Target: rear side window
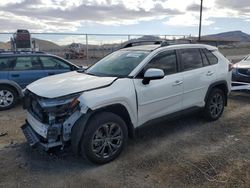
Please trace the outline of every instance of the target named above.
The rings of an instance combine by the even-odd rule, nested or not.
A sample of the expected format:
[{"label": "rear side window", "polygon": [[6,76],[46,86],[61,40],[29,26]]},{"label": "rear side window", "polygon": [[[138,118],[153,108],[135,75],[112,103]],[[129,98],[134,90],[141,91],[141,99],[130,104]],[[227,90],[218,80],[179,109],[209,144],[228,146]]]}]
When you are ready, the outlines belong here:
[{"label": "rear side window", "polygon": [[211,65],[217,64],[218,62],[218,58],[210,51],[206,49],[203,49],[203,51],[208,59]]},{"label": "rear side window", "polygon": [[145,71],[150,68],[155,68],[162,69],[164,71],[165,75],[168,75],[173,74],[177,72],[177,60],[175,51],[171,50],[172,51],[167,51],[160,53],[156,56],[148,63],[144,69]]},{"label": "rear side window", "polygon": [[203,63],[200,51],[199,49],[181,49],[180,51],[180,55],[183,68],[183,71],[187,71],[200,68],[203,67]]},{"label": "rear side window", "polygon": [[11,65],[11,64],[15,59],[16,58],[10,57],[0,57],[0,71],[8,71]]},{"label": "rear side window", "polygon": [[26,70],[41,70],[42,68],[42,67],[39,61],[38,62],[38,58],[34,56],[35,57],[17,57],[15,65],[13,68],[13,70],[17,71]]},{"label": "rear side window", "polygon": [[59,69],[65,69],[70,70],[70,65],[69,65],[64,62],[59,60],[59,59],[52,57],[40,57],[40,59],[44,68],[44,69],[48,70]]}]

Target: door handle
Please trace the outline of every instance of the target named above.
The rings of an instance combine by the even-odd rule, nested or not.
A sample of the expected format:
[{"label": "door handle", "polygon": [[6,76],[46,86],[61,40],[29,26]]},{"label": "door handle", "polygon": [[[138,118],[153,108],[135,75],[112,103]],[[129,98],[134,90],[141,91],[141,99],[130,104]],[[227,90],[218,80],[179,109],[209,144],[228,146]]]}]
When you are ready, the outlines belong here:
[{"label": "door handle", "polygon": [[12,77],[19,77],[21,75],[17,74],[11,74]]},{"label": "door handle", "polygon": [[178,80],[174,82],[173,85],[173,86],[177,86],[182,84],[184,82],[180,80]]},{"label": "door handle", "polygon": [[206,75],[209,76],[211,76],[215,73],[212,71],[208,71]]}]

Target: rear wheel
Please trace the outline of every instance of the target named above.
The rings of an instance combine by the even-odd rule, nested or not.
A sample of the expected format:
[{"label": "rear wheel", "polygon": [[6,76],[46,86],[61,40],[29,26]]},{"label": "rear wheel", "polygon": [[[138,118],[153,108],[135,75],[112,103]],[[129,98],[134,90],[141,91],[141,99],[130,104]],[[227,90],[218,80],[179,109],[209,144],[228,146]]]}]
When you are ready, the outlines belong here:
[{"label": "rear wheel", "polygon": [[122,118],[115,114],[108,112],[103,112],[98,114],[91,118],[87,125],[87,127],[82,139],[81,144],[81,154],[86,157],[92,162],[100,164],[108,163],[118,157],[126,144],[128,138],[128,134],[127,127],[125,123]]},{"label": "rear wheel", "polygon": [[223,113],[226,99],[225,96],[224,92],[220,89],[218,89],[216,88],[211,91],[208,98],[206,102],[206,105],[204,111],[204,117],[209,120],[212,121],[214,121],[220,118]]},{"label": "rear wheel", "polygon": [[16,91],[10,87],[6,86],[0,86],[0,110],[6,110],[11,108],[16,104],[18,96],[17,95]]}]

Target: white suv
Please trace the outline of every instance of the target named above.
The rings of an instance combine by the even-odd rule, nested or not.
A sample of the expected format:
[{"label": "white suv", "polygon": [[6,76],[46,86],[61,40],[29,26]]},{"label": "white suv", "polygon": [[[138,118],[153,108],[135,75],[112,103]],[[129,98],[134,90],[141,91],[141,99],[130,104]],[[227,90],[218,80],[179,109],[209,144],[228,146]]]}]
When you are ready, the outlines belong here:
[{"label": "white suv", "polygon": [[41,79],[29,85],[25,92],[25,102],[24,106],[27,110],[27,117],[26,124],[22,126],[23,131],[31,146],[39,146],[46,150],[58,146],[62,148],[69,143],[75,153],[80,154],[95,163],[106,163],[118,157],[126,144],[128,136],[133,136],[136,128],[160,118],[183,113],[190,110],[201,109],[205,117],[209,120],[217,120],[222,114],[227,102],[227,97],[231,89],[231,73],[229,61],[219,53],[217,48],[211,46],[198,44],[183,44],[181,45],[144,45],[121,49],[107,56],[85,71],[77,71],[49,77]]}]

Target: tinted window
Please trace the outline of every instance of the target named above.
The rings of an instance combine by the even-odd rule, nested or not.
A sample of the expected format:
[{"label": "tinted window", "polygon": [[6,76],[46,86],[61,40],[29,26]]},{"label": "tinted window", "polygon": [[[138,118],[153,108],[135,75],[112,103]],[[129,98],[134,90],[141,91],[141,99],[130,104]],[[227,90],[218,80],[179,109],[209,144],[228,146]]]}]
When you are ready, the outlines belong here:
[{"label": "tinted window", "polygon": [[1,57],[0,60],[0,71],[8,71],[11,65],[11,63],[16,59],[12,57]]},{"label": "tinted window", "polygon": [[201,54],[200,53],[199,49],[182,49],[184,50],[180,50],[180,54],[182,62],[184,72],[185,71],[191,70],[203,67]]},{"label": "tinted window", "polygon": [[46,69],[66,69],[70,70],[70,65],[69,65],[62,61],[56,58],[52,57],[40,57],[40,59],[45,70]]},{"label": "tinted window", "polygon": [[177,62],[176,55],[175,51],[167,51],[159,54],[155,57],[148,63],[144,69],[144,71],[145,71],[150,68],[155,68],[162,69],[164,71],[165,75],[169,75],[177,72]]},{"label": "tinted window", "polygon": [[15,67],[14,65],[13,70],[41,70],[42,68],[42,67],[37,57],[17,57]]},{"label": "tinted window", "polygon": [[208,66],[209,64],[209,62],[204,52],[203,51],[202,49],[201,52],[203,63],[204,66]]},{"label": "tinted window", "polygon": [[206,49],[203,49],[203,50],[211,65],[216,64],[218,63],[218,59],[217,58],[213,53]]}]

